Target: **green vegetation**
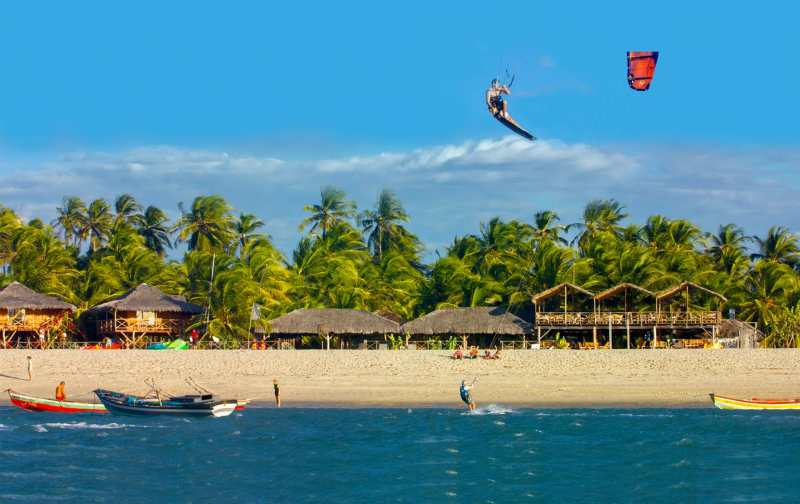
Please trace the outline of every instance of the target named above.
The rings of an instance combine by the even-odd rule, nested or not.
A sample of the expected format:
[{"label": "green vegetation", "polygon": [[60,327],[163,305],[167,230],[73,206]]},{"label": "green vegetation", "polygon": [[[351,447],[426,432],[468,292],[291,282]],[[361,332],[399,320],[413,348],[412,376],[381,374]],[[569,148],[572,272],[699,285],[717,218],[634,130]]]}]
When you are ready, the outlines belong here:
[{"label": "green vegetation", "polygon": [[[684,281],[692,281],[725,295],[729,300],[721,309],[735,308],[739,319],[758,323],[778,345],[795,346],[800,339],[795,336],[800,299],[800,251],[796,236],[780,226],[771,228],[765,238],[751,237],[734,224],[720,225],[716,233],[705,233],[691,222],[652,215],[643,225],[628,223],[624,205],[612,200],[587,203],[580,223],[562,224],[554,211],[536,212],[531,224],[517,220],[504,221],[497,217],[477,225],[475,234],[457,237],[429,264],[422,263],[425,250],[420,240],[405,227],[411,220],[398,196],[388,189],[379,193],[374,204],[362,213],[341,188],[322,187],[319,203],[303,207],[309,216],[298,225],[303,235],[289,258],[275,250],[258,216],[234,209],[221,195],[199,196],[189,205],[178,204],[182,216],[172,224],[157,207],[143,208],[132,195],[122,194],[111,205],[101,198],[86,204],[77,197],[64,197],[50,226],[36,219],[24,224],[13,211],[0,207],[0,282],[4,285],[16,280],[39,292],[59,296],[84,311],[144,282],[203,306],[210,300],[210,331],[219,338],[246,339],[252,302],[261,304],[263,319],[252,324],[269,328],[266,320],[298,308],[330,307],[334,308],[385,309],[411,319],[446,306],[507,306],[512,303],[531,309],[530,295],[568,281],[595,293],[626,281],[656,292]],[[716,309],[715,300],[693,301],[690,309]],[[179,246],[186,246],[180,261],[168,258],[168,252]],[[213,262],[215,271],[213,289],[209,284]]]}]

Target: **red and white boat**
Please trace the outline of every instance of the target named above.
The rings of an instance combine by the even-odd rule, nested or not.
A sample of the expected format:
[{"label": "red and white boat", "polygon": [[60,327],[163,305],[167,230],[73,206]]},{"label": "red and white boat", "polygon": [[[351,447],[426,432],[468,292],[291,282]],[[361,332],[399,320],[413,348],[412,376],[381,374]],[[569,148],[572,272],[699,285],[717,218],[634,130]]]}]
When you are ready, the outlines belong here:
[{"label": "red and white boat", "polygon": [[724,410],[800,410],[800,399],[759,399],[755,398],[750,400],[742,399],[736,399],[719,396],[715,394],[709,394],[715,406]]},{"label": "red and white boat", "polygon": [[102,403],[95,403],[64,401],[36,397],[18,393],[8,388],[8,393],[12,403],[14,405],[29,411],[35,411],[39,412],[44,411],[66,413],[79,413],[84,412],[107,413],[108,411]]}]

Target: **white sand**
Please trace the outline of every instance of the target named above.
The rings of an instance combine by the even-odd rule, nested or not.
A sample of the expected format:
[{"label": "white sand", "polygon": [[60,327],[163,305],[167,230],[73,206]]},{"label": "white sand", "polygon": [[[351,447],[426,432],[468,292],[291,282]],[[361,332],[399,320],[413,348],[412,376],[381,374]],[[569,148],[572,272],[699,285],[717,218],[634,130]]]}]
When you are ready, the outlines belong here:
[{"label": "white sand", "polygon": [[[301,350],[297,351],[159,351],[1,350],[0,355],[0,391],[8,388],[38,396],[52,397],[59,382],[64,379],[68,397],[100,387],[123,392],[144,392],[143,379],[153,377],[162,388],[173,394],[192,392],[183,379],[190,375],[198,383],[222,395],[255,398],[267,405],[273,404],[272,381],[276,377],[281,385],[283,406],[462,406],[457,391],[462,379],[479,378],[473,394],[478,406],[491,403],[534,407],[605,406],[711,406],[707,397],[692,397],[713,392],[736,398],[800,398],[800,350],[718,350],[506,351],[502,361],[467,360],[453,361],[450,352],[414,351]],[[34,380],[27,381],[26,355],[33,355]],[[7,395],[0,402],[9,405]]]}]

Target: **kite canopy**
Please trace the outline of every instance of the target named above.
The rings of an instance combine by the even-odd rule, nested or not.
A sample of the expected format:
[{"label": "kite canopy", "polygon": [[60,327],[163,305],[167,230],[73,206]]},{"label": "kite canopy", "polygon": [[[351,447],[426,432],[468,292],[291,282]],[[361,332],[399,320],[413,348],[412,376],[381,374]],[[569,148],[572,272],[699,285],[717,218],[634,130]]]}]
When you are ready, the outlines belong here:
[{"label": "kite canopy", "polygon": [[647,91],[652,81],[658,58],[659,52],[627,52],[628,72],[628,79],[629,85],[633,90],[640,91]]}]

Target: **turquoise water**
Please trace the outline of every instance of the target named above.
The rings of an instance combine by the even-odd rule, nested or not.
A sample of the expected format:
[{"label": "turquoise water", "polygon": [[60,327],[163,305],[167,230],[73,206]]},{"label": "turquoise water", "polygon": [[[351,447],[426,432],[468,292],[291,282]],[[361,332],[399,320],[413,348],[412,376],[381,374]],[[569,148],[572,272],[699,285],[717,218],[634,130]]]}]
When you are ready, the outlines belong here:
[{"label": "turquoise water", "polygon": [[95,415],[36,414],[13,408],[0,408],[0,500],[79,502],[316,502],[347,503],[408,502],[420,503],[619,502],[795,502],[800,449],[800,415],[784,412],[726,412],[715,409],[555,410],[517,409],[489,406],[470,414],[464,409],[341,409],[249,408],[226,418],[188,421],[181,419],[144,420]]}]

